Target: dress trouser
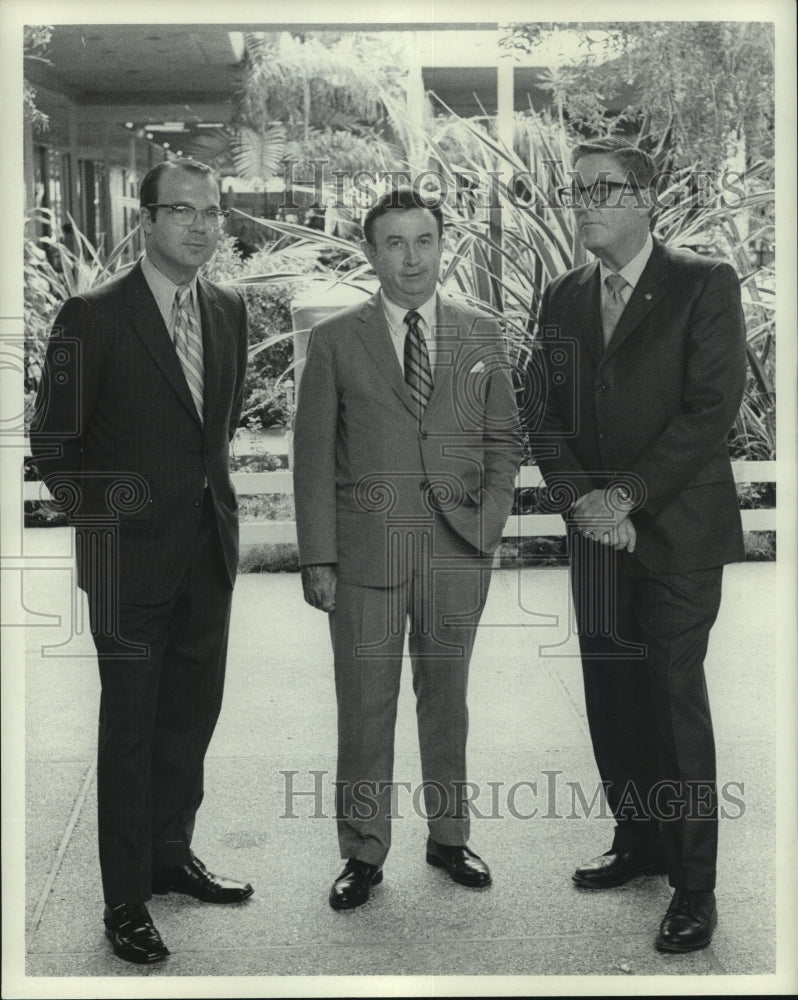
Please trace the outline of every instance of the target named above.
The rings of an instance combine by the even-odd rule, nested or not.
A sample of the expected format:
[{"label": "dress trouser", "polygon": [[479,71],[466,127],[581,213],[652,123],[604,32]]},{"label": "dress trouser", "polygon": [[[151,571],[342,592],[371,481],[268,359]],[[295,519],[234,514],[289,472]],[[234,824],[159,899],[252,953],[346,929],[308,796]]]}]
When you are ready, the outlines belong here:
[{"label": "dress trouser", "polygon": [[571,533],[572,588],[581,649],[587,716],[598,769],[616,824],[613,848],[664,856],[671,886],[683,889],[708,890],[715,887],[718,823],[714,737],[704,672],[704,657],[721,598],[722,566],[679,574],[654,574],[646,571],[634,558]]},{"label": "dress trouser", "polygon": [[[150,605],[120,604],[117,636],[101,635],[92,620],[101,681],[97,783],[100,865],[106,903],[144,902],[151,897],[151,870],[185,864],[190,858],[190,846],[196,813],[203,797],[203,760],[221,708],[232,590],[224,569],[210,494],[206,489],[200,523],[188,564],[177,589],[165,602]],[[150,652],[143,657],[129,657],[129,642],[144,644]]]},{"label": "dress trouser", "polygon": [[[416,706],[425,809],[430,836],[441,844],[466,845],[469,835],[469,814],[467,802],[466,747],[468,729],[467,690],[468,668],[476,631],[489,587],[492,559],[465,553],[466,543],[458,542],[448,550],[460,555],[433,557],[424,568],[422,559],[410,567],[405,581],[393,587],[370,588],[338,581],[335,612],[330,615],[338,712],[338,768],[336,790],[338,837],[341,857],[382,865],[391,844],[391,810],[395,727],[405,633],[409,627],[408,641]],[[452,533],[448,526],[439,523],[435,536],[440,538]],[[425,548],[408,534],[415,552]],[[413,788],[412,802],[421,801]]]}]

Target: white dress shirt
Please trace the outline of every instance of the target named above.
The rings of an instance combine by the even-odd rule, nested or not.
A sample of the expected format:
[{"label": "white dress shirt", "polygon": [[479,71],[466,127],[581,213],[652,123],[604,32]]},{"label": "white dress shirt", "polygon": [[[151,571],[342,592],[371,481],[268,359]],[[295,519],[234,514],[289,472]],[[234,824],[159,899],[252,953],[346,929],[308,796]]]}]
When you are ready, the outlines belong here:
[{"label": "white dress shirt", "polygon": [[[142,272],[154,297],[171,339],[174,343],[174,329],[177,310],[177,305],[175,297],[178,288],[183,287],[174,283],[150,261],[145,252],[141,259]],[[188,283],[191,289],[190,300],[196,321],[198,330],[202,331],[197,293],[197,277],[195,273],[194,278]],[[204,476],[204,488],[208,487],[208,478]]]},{"label": "white dress shirt", "polygon": [[627,283],[619,293],[626,305],[649,259],[653,249],[653,241],[650,231],[643,246],[636,256],[630,261],[618,272],[614,272],[599,260],[600,270],[602,305],[603,310],[609,294],[606,284],[606,278],[613,273],[618,273]]},{"label": "white dress shirt", "polygon": [[[141,269],[158,307],[171,338],[174,339],[174,327],[176,311],[175,294],[182,285],[177,285],[154,265],[145,252],[141,259]],[[197,286],[197,275],[188,283],[191,290],[191,305],[197,324],[197,328],[201,330],[200,312],[198,307]]]},{"label": "white dress shirt", "polygon": [[[391,339],[401,368],[404,374],[404,352],[405,338],[408,331],[408,325],[403,321],[409,309],[392,302],[381,289],[381,299]],[[427,346],[431,371],[434,377],[436,346],[434,330],[437,318],[437,293],[435,293],[425,302],[414,310],[421,316],[420,328]]]}]

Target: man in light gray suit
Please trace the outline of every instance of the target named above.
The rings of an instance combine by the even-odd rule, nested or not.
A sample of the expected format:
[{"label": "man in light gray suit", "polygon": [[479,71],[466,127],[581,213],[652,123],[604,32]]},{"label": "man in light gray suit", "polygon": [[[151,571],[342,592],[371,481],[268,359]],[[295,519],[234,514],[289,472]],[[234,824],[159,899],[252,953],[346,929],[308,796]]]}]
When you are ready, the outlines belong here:
[{"label": "man in light gray suit", "polygon": [[367,902],[389,850],[394,733],[405,630],[409,637],[428,828],[426,859],[462,885],[479,888],[492,882],[487,864],[468,848],[469,822],[466,788],[467,668],[491,575],[492,557],[511,509],[515,476],[522,452],[518,415],[504,347],[495,321],[437,295],[443,223],[440,207],[430,207],[412,189],[401,188],[380,197],[365,216],[363,250],[381,282],[381,290],[368,301],[324,321],[313,330],[299,394],[294,441],[294,476],[299,553],[306,602],[330,614],[338,711],[338,837],[345,868],[331,888],[330,906],[347,910]]}]

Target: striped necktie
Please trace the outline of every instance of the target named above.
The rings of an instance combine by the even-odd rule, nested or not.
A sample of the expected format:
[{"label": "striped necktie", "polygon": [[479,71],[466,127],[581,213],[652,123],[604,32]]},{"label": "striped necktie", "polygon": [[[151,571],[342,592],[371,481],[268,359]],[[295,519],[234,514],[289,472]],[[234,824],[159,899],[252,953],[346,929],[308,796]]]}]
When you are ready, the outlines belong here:
[{"label": "striped necktie", "polygon": [[426,342],[420,327],[421,315],[415,310],[409,310],[403,319],[408,328],[404,348],[404,377],[417,408],[420,421],[431,396],[433,385],[430,362]]},{"label": "striped necktie", "polygon": [[628,283],[620,274],[613,273],[608,275],[604,282],[606,290],[602,305],[602,318],[604,341],[606,347],[625,308],[625,302],[621,293]]},{"label": "striped necktie", "polygon": [[175,317],[173,338],[177,354],[181,364],[199,416],[202,422],[203,410],[203,374],[204,370],[202,337],[198,322],[191,305],[190,286],[179,286],[175,296]]}]

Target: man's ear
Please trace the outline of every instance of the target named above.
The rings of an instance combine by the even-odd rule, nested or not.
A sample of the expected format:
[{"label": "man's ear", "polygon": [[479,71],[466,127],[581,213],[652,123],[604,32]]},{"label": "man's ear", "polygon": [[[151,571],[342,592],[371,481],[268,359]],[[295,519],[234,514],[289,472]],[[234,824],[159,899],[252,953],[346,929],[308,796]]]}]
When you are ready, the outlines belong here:
[{"label": "man's ear", "polygon": [[360,247],[362,252],[368,261],[373,266],[375,250],[365,238],[360,241]]},{"label": "man's ear", "polygon": [[139,211],[139,222],[144,233],[148,236],[151,231],[153,226],[153,221],[150,214],[150,210],[142,206]]},{"label": "man's ear", "polygon": [[639,206],[643,215],[650,219],[652,215],[655,205],[655,193],[651,186],[640,189],[644,206]]}]

